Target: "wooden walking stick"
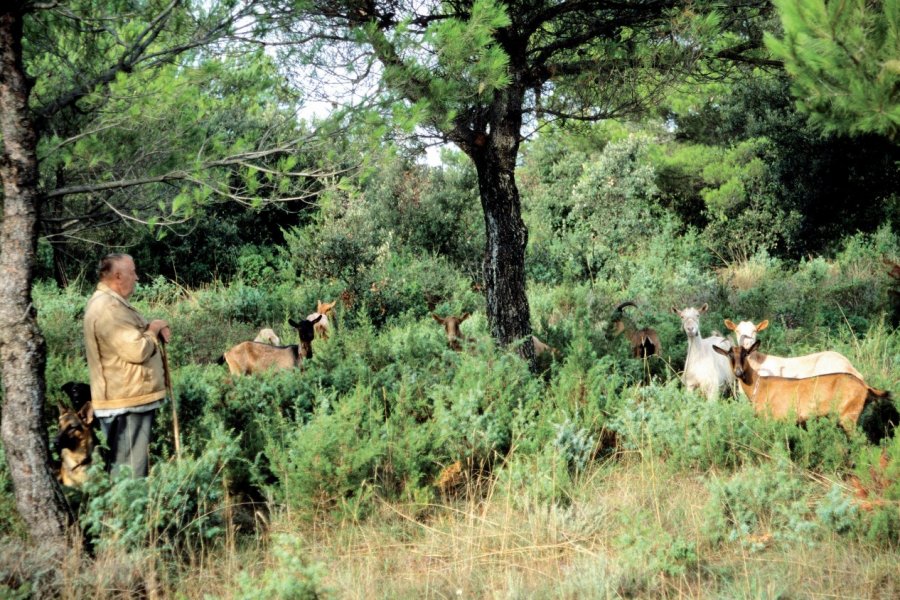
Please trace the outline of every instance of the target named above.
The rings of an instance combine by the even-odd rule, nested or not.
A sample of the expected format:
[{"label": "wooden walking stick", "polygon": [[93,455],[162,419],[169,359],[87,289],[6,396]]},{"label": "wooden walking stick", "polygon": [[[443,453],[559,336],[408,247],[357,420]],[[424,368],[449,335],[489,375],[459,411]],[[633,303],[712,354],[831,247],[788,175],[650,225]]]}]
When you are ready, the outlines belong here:
[{"label": "wooden walking stick", "polygon": [[165,341],[160,337],[159,339],[160,343],[159,345],[163,362],[166,388],[169,396],[172,408],[172,416],[174,440],[176,459],[180,461],[181,455],[180,433],[177,409],[177,402],[173,390],[171,374],[167,357]]}]

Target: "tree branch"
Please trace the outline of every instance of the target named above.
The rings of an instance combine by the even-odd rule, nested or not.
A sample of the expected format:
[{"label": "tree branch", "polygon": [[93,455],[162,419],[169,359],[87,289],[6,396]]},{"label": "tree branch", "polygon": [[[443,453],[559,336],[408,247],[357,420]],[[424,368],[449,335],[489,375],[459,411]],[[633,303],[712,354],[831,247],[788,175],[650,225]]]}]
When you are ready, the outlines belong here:
[{"label": "tree branch", "polygon": [[[39,130],[43,130],[52,116],[67,108],[71,107],[98,87],[107,85],[113,81],[119,73],[128,73],[141,63],[147,63],[151,67],[167,61],[188,51],[211,43],[215,40],[224,36],[224,32],[240,18],[252,18],[252,9],[257,0],[250,0],[243,8],[227,15],[208,28],[198,27],[196,33],[185,43],[168,47],[155,53],[147,53],[149,48],[162,32],[174,10],[183,0],[173,0],[155,16],[129,47],[125,48],[116,63],[92,78],[61,94],[38,110],[37,126]],[[69,12],[68,17],[78,20],[81,18]]]}]

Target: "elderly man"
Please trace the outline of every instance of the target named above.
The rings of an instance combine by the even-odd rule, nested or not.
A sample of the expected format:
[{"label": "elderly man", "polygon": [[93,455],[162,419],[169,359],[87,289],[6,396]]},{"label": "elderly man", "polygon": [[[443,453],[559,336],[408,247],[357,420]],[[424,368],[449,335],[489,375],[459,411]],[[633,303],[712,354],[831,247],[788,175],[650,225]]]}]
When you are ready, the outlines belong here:
[{"label": "elderly man", "polygon": [[101,260],[98,269],[99,281],[96,291],[87,303],[84,316],[84,333],[94,413],[99,420],[109,448],[107,467],[111,471],[128,464],[136,477],[145,477],[148,471],[150,433],[155,413],[166,394],[165,374],[159,343],[169,341],[170,333],[166,320],[147,321],[128,302],[138,280],[133,258],[125,254],[111,254]]}]

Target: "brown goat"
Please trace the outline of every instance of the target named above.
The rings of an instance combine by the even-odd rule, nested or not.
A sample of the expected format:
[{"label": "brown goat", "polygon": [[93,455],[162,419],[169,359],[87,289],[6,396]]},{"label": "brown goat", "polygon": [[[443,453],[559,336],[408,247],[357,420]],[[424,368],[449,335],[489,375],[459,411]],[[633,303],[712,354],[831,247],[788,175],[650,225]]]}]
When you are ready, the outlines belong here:
[{"label": "brown goat", "polygon": [[[461,342],[468,343],[473,342],[472,338],[462,335],[460,326],[465,320],[469,318],[470,313],[466,312],[458,317],[454,316],[450,316],[443,318],[433,313],[431,316],[444,327],[448,342],[448,346],[453,350],[458,351],[462,350],[462,346]],[[557,349],[552,347],[545,343],[533,335],[531,337],[534,348],[535,357],[539,357],[548,352],[554,356],[558,353]]]},{"label": "brown goat", "polygon": [[890,399],[890,392],[872,389],[862,379],[847,373],[835,373],[795,379],[775,376],[760,376],[749,357],[758,347],[760,341],[756,341],[749,350],[739,345],[734,345],[727,351],[718,346],[712,346],[716,352],[729,358],[735,375],[757,414],[776,419],[784,419],[794,414],[800,423],[812,417],[836,413],[842,426],[848,432],[854,428],[865,405],[873,401]]},{"label": "brown goat", "polygon": [[532,340],[534,348],[534,353],[536,358],[548,353],[554,357],[558,355],[558,350],[554,347],[548,345],[538,338],[532,334]]},{"label": "brown goat", "polygon": [[324,316],[320,315],[313,319],[306,319],[299,322],[289,319],[289,323],[298,330],[300,340],[298,345],[282,346],[275,346],[258,342],[250,341],[239,343],[223,354],[224,361],[228,366],[230,373],[234,375],[255,374],[272,368],[279,369],[289,369],[301,366],[303,361],[313,357],[312,343],[314,336],[314,325]]},{"label": "brown goat", "polygon": [[653,355],[660,355],[662,348],[657,332],[652,328],[637,329],[631,320],[625,316],[623,309],[628,306],[637,306],[634,302],[628,301],[622,303],[615,308],[613,315],[612,328],[614,336],[624,333],[630,344],[633,358],[645,359]]},{"label": "brown goat", "polygon": [[448,342],[449,347],[455,351],[462,351],[462,346],[461,342],[471,342],[472,338],[462,335],[460,327],[463,322],[470,317],[470,313],[466,312],[459,316],[448,316],[443,318],[434,313],[431,314],[434,320],[441,324],[444,327]]}]

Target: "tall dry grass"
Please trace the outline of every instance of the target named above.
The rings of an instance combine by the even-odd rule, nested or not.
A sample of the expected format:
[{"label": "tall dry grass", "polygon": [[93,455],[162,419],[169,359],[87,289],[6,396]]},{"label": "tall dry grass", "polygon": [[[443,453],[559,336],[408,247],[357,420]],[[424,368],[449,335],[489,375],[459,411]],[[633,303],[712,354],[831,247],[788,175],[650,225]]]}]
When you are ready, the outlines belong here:
[{"label": "tall dry grass", "polygon": [[[218,547],[193,550],[175,559],[162,548],[151,547],[127,554],[109,548],[92,557],[83,552],[72,552],[55,571],[40,550],[5,544],[0,551],[0,594],[16,574],[33,579],[32,597],[109,599],[130,598],[238,599],[263,597],[372,599],[467,598],[885,598],[900,598],[900,551],[866,545],[836,533],[793,542],[766,534],[766,523],[752,540],[712,541],[705,528],[710,493],[706,484],[729,473],[677,471],[648,451],[623,452],[583,473],[564,501],[552,503],[536,500],[526,487],[517,487],[500,477],[471,482],[459,498],[430,504],[381,502],[376,513],[363,520],[299,514],[274,506],[268,530],[257,536],[237,536],[233,530]],[[818,476],[807,478],[822,496],[834,482]],[[300,563],[293,563],[278,554],[281,538],[291,540],[286,552]],[[302,594],[294,584],[303,579]]]}]

